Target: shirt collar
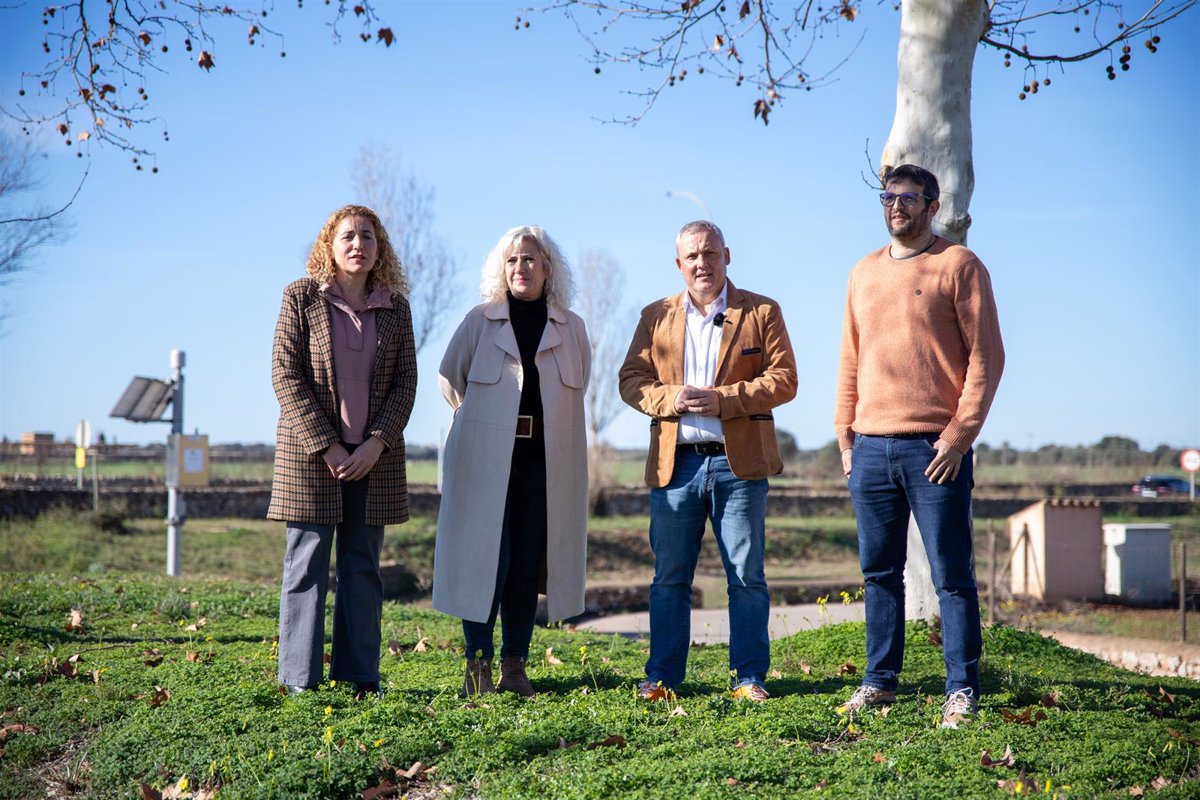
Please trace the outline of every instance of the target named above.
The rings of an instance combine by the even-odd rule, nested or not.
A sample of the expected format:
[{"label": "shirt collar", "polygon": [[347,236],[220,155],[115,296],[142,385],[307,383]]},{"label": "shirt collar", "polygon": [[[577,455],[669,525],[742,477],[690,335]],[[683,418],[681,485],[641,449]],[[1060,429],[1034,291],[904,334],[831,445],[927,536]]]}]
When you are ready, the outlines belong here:
[{"label": "shirt collar", "polygon": [[[710,318],[726,310],[728,306],[727,301],[729,287],[729,283],[727,279],[720,293],[710,306],[710,312],[704,319]],[[703,316],[702,311],[691,301],[690,292],[685,290],[683,294],[683,299],[685,312],[689,315],[699,315]]]}]

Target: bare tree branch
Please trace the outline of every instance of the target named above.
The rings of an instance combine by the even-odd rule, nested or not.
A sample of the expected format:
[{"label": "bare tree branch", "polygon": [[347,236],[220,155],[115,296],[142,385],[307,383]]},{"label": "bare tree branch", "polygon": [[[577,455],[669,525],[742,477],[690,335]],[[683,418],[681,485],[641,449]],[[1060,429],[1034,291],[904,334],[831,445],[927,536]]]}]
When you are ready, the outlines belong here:
[{"label": "bare tree branch", "polygon": [[[211,4],[198,0],[109,0],[102,2],[71,0],[44,7],[41,45],[47,62],[39,69],[21,74],[16,98],[3,98],[0,113],[26,127],[53,126],[70,147],[96,140],[142,157],[152,154],[134,132],[160,120],[150,111],[149,78],[165,72],[165,63],[179,56],[207,72],[218,66],[214,56],[218,36],[209,29],[240,22],[249,45],[265,46],[266,38],[278,44],[280,57],[286,56],[284,35],[267,24],[274,3],[231,0]],[[380,26],[371,0],[336,0],[328,23],[334,40],[340,40],[340,26],[351,14],[361,27],[360,40],[391,45],[395,38],[391,28]],[[138,158],[134,160],[137,170],[144,169]],[[14,7],[0,7],[0,16]],[[161,137],[170,140],[164,125]],[[233,34],[222,31],[222,40]]]},{"label": "bare tree branch", "polygon": [[402,262],[410,284],[415,346],[418,353],[436,332],[456,299],[456,264],[449,243],[433,230],[435,189],[422,183],[414,172],[404,170],[400,157],[383,144],[369,144],[362,147],[352,168],[352,181],[364,204],[373,209],[380,217]]},{"label": "bare tree branch", "polygon": [[[833,84],[837,70],[851,57],[858,43],[844,48],[821,69],[814,68],[817,42],[837,38],[864,13],[864,0],[830,0],[822,5],[806,0],[792,3],[768,0],[686,0],[651,2],[642,0],[559,0],[521,13],[558,11],[570,17],[587,45],[597,70],[605,63],[660,72],[658,84],[628,93],[643,99],[643,108],[619,121],[634,125],[649,112],[663,91],[692,75],[710,75],[755,87],[752,112],[765,123],[789,90],[809,90]],[[1133,56],[1128,43],[1147,34],[1146,49],[1155,53],[1157,28],[1200,4],[1200,0],[1147,0],[1135,21],[1125,22],[1124,3],[1106,0],[989,0],[990,22],[979,43],[1025,60],[1029,70],[1040,64],[1080,62],[1107,53],[1126,71]],[[1077,34],[1090,28],[1090,44],[1066,53],[1037,53],[1028,44],[1048,26],[1071,25]],[[876,14],[900,6],[890,0],[876,0]],[[1114,79],[1116,67],[1109,68],[1109,77]]]}]

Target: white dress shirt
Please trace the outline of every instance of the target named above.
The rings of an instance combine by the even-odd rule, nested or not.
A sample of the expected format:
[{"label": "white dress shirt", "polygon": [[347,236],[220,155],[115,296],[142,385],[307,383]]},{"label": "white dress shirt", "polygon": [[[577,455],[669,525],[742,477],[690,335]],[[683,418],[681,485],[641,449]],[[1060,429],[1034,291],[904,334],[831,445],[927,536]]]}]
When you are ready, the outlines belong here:
[{"label": "white dress shirt", "polygon": [[[714,385],[724,325],[716,325],[713,320],[727,308],[728,281],[720,294],[710,305],[707,315],[693,304],[688,292],[684,291],[683,300],[686,319],[684,350],[684,382],[689,386],[700,388]],[[681,415],[677,440],[680,443],[723,442],[723,430],[719,417],[689,413]]]}]

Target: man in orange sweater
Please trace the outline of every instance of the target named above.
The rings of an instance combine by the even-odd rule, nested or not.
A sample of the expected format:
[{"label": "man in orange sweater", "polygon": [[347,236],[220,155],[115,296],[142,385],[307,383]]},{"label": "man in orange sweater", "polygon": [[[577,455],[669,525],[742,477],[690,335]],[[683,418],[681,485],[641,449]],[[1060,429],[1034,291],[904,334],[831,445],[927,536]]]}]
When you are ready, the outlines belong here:
[{"label": "man in orange sweater", "polygon": [[894,702],[904,650],[904,571],[909,514],[914,515],[924,543],[939,599],[946,679],[942,727],[954,727],[977,711],[982,636],[974,568],[971,515],[972,445],[981,429],[1002,375],[1004,353],[989,274],[974,252],[934,234],[931,223],[939,207],[938,179],[924,168],[902,164],[887,174],[881,200],[891,243],[863,258],[850,274],[843,326],[834,423],[857,520],[860,557],[865,586],[867,665],[862,684],[838,710],[843,713]]}]

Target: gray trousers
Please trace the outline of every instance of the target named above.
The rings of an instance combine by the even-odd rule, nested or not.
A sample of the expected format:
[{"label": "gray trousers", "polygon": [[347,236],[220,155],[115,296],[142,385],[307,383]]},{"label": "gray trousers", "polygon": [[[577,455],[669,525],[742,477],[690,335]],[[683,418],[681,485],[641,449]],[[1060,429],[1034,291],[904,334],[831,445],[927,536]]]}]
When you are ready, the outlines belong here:
[{"label": "gray trousers", "polygon": [[336,585],[330,671],[330,679],[362,683],[378,682],[379,674],[383,590],[378,563],[384,536],[384,526],[365,525],[367,479],[343,484],[343,522],[333,525],[288,522],[282,581],[278,659],[279,682],[291,686],[314,687],[322,680],[325,610],[331,550],[336,538]]}]

